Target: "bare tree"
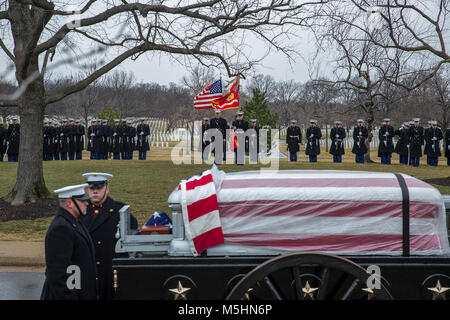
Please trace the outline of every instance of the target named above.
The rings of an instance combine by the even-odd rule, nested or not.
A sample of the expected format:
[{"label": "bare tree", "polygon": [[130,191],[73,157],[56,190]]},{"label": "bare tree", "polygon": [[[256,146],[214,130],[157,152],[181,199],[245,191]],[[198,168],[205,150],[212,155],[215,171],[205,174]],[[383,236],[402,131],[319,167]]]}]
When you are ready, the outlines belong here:
[{"label": "bare tree", "polygon": [[[137,60],[142,54],[159,52],[171,54],[175,59],[192,58],[207,66],[223,66],[229,76],[238,74],[253,62],[245,46],[241,46],[245,35],[250,31],[274,47],[287,53],[286,38],[295,34],[292,30],[305,23],[307,8],[323,0],[294,2],[287,0],[261,1],[229,0],[161,1],[129,3],[125,0],[119,1],[78,1],[79,10],[69,9],[65,1],[57,2],[46,0],[10,0],[0,2],[0,48],[14,66],[17,89],[12,95],[0,95],[0,106],[16,106],[19,110],[21,121],[21,134],[20,155],[16,183],[7,198],[14,204],[20,204],[38,198],[51,196],[44,183],[42,160],[42,123],[46,106],[83,89],[127,59]],[[66,86],[54,91],[47,91],[44,82],[45,71],[59,65],[67,69],[81,66],[94,57],[103,59],[96,70],[77,83]]]},{"label": "bare tree", "polygon": [[119,111],[122,119],[126,117],[136,116],[134,107],[130,98],[134,95],[132,91],[135,84],[136,80],[134,76],[131,72],[119,71],[114,71],[114,72],[106,76],[103,82],[103,86],[105,86],[113,90],[108,90],[108,94],[103,97],[103,101],[104,105]]},{"label": "bare tree", "polygon": [[258,89],[260,93],[266,97],[269,102],[273,101],[275,98],[277,88],[277,84],[275,80],[271,75],[257,74],[250,79],[249,83],[246,87],[246,91],[248,96],[253,96],[253,89]]},{"label": "bare tree", "polygon": [[394,86],[401,84],[405,87],[405,79],[411,79],[411,75],[417,73],[417,63],[419,68],[423,68],[422,60],[415,60],[411,53],[405,52],[396,48],[387,48],[376,45],[371,39],[377,39],[383,36],[374,29],[369,35],[347,22],[344,17],[336,14],[330,18],[329,23],[316,29],[316,35],[320,40],[322,46],[329,49],[333,48],[336,52],[333,84],[347,96],[352,98],[345,101],[348,105],[347,113],[352,113],[356,110],[364,114],[369,134],[367,141],[368,151],[365,155],[366,162],[371,162],[370,155],[370,142],[372,141],[375,116],[382,106],[389,107],[394,106],[394,102],[403,98],[407,95],[406,90],[401,96]]},{"label": "bare tree", "polygon": [[328,149],[328,126],[331,122],[339,113],[339,111],[336,107],[336,102],[338,95],[338,90],[328,79],[319,79],[314,81],[309,81],[303,85],[301,93],[301,108],[303,109],[305,121],[309,121],[309,119],[314,118],[320,120],[320,124],[321,126],[325,125],[325,141],[327,151]]},{"label": "bare tree", "polygon": [[401,51],[411,54],[411,60],[426,62],[427,68],[423,65],[420,69],[426,71],[426,75],[406,84],[403,79],[394,76],[386,77],[386,80],[409,90],[413,90],[436,75],[441,66],[450,62],[450,55],[448,48],[449,31],[447,22],[450,12],[450,5],[448,0],[427,1],[405,0],[388,0],[382,1],[360,0],[333,0],[321,7],[321,15],[327,21],[331,20],[337,23],[345,25],[354,31],[352,41],[357,42],[365,42],[369,41],[373,44],[388,51]]}]

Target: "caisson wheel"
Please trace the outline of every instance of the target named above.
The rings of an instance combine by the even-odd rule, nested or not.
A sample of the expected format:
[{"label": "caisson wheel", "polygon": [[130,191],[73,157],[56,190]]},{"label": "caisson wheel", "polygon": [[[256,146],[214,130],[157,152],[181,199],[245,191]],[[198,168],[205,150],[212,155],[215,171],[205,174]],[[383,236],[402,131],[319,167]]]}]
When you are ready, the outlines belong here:
[{"label": "caisson wheel", "polygon": [[337,256],[319,253],[302,252],[278,256],[263,263],[251,271],[236,284],[227,297],[228,300],[240,300],[244,299],[255,300],[301,300],[305,299],[322,300],[339,299],[343,300],[354,299],[360,300],[365,299],[378,299],[387,300],[393,298],[383,284],[374,287],[370,285],[370,274],[363,268],[350,260]]}]

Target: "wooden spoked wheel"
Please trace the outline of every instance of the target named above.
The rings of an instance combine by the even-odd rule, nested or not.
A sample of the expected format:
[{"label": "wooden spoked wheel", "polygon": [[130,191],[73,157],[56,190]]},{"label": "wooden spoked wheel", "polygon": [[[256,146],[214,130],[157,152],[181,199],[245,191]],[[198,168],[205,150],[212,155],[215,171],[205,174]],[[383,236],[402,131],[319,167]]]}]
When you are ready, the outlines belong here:
[{"label": "wooden spoked wheel", "polygon": [[374,299],[389,300],[393,298],[382,283],[378,286],[370,286],[370,275],[364,268],[349,260],[338,256],[320,253],[302,252],[282,255],[266,261],[252,270],[236,284],[227,297],[228,300],[307,300],[361,300]]}]

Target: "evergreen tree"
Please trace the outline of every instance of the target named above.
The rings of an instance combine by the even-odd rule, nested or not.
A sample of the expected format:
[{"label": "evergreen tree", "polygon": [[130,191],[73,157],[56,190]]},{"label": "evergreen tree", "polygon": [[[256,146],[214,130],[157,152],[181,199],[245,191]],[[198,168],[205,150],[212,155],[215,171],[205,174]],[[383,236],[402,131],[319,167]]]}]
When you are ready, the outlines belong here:
[{"label": "evergreen tree", "polygon": [[[260,129],[267,128],[273,129],[276,128],[276,123],[278,119],[278,114],[270,112],[266,98],[264,93],[263,93],[257,88],[253,88],[252,92],[253,96],[251,100],[245,102],[244,106],[240,109],[245,113],[246,118],[249,122],[253,119],[257,119],[257,124]],[[267,139],[267,151],[270,151],[271,147],[271,134],[268,134]],[[251,123],[249,123],[249,124],[251,128]]]},{"label": "evergreen tree", "polygon": [[97,115],[98,118],[107,120],[109,126],[114,126],[114,119],[120,119],[120,121],[120,124],[122,124],[122,118],[121,120],[120,118],[120,111],[109,107],[101,110]]}]

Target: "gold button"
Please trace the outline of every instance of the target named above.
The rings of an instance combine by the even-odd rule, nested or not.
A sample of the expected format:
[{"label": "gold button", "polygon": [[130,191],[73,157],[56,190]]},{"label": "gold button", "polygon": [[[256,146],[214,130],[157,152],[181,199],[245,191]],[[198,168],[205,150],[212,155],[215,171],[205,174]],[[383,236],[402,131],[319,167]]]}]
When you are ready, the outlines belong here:
[{"label": "gold button", "polygon": [[101,262],[97,261],[97,265],[101,264],[99,263]]},{"label": "gold button", "polygon": [[94,213],[97,214],[99,213],[99,210],[95,210]]},{"label": "gold button", "polygon": [[100,245],[101,243],[101,241],[98,241],[97,244]]}]

